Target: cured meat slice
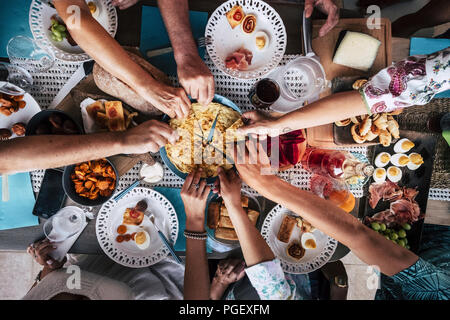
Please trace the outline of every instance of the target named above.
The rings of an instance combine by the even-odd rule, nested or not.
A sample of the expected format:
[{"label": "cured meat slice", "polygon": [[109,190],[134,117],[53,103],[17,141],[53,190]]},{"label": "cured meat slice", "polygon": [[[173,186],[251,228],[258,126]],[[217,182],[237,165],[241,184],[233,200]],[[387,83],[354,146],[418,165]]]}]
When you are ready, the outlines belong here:
[{"label": "cured meat slice", "polygon": [[399,199],[403,196],[403,192],[401,188],[397,184],[390,181],[386,181],[382,183],[373,183],[369,188],[370,199],[369,200],[369,204],[373,210],[377,206],[378,202],[382,199],[386,201],[393,201]]},{"label": "cured meat slice", "polygon": [[226,67],[231,69],[243,71],[247,70],[249,65],[251,65],[251,63],[253,56],[252,52],[244,48],[240,48],[240,49],[234,52],[226,58],[225,63]]}]

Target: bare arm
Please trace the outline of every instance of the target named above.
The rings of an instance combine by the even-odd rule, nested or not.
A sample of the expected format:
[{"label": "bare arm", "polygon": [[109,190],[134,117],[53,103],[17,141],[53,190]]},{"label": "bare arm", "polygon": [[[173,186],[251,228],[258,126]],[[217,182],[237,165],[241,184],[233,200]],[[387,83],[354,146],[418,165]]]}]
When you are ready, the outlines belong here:
[{"label": "bare arm", "polygon": [[[315,195],[310,192],[302,190],[288,183],[273,175],[260,175],[261,165],[250,165],[247,158],[244,164],[237,164],[238,170],[243,180],[262,195],[302,216],[318,229],[347,246],[362,260],[368,264],[378,266],[383,273],[390,276],[395,274],[407,268],[416,262],[418,258],[414,253],[386,239],[381,235],[362,224],[355,218],[330,202]],[[249,154],[256,154],[256,147],[248,142]],[[268,163],[267,155],[265,162]]]},{"label": "bare arm", "polygon": [[318,126],[360,115],[367,114],[367,110],[363,99],[358,91],[352,91],[334,94],[321,99],[297,110],[289,113],[278,118],[261,118],[254,112],[245,113],[244,116],[251,120],[250,124],[240,129],[244,133],[258,133],[259,130],[266,129],[283,130],[287,128],[291,129],[290,131]]},{"label": "bare arm", "polygon": [[[184,298],[187,300],[208,300],[210,297],[210,287],[209,272],[206,251],[206,240],[197,240],[186,238],[186,260],[184,284]],[[206,184],[206,180],[200,181],[201,171],[191,172],[186,179],[181,191],[181,195],[185,207],[186,217],[186,230],[194,232],[205,232],[205,212],[206,202],[210,189]],[[198,189],[195,185],[199,185]]]},{"label": "bare arm", "polygon": [[[92,16],[86,3],[84,0],[55,0],[54,4],[60,17],[64,20],[71,35],[80,47],[99,64],[106,70],[129,86],[150,103],[165,113],[172,117],[176,116],[180,117],[189,110],[189,104],[185,95],[179,89],[170,87],[161,83],[156,80],[147,72],[131,59],[127,53]],[[78,19],[74,19],[75,13],[71,9],[73,5],[77,6],[80,11],[79,24],[73,23]],[[147,110],[139,110],[144,112]]]},{"label": "bare arm", "polygon": [[81,162],[110,156],[122,153],[134,153],[157,152],[161,146],[165,145],[169,141],[176,141],[177,135],[167,124],[155,120],[151,120],[125,132],[113,132],[82,135],[55,135],[29,136],[13,139],[6,141],[0,141],[0,173],[11,173],[58,167]]},{"label": "bare arm", "polygon": [[270,248],[259,232],[249,219],[242,207],[241,200],[241,181],[235,170],[224,171],[223,168],[219,167],[218,172],[220,183],[220,193],[228,210],[231,220],[236,231],[246,264],[249,267],[265,261],[269,261],[274,259],[274,255]]},{"label": "bare arm", "polygon": [[197,46],[193,38],[189,18],[188,0],[158,0],[159,7],[174,50],[174,54],[177,65],[177,69],[179,81],[186,91],[192,98],[197,99],[201,103],[205,105],[212,101],[214,94],[214,80],[210,71],[199,56]]}]

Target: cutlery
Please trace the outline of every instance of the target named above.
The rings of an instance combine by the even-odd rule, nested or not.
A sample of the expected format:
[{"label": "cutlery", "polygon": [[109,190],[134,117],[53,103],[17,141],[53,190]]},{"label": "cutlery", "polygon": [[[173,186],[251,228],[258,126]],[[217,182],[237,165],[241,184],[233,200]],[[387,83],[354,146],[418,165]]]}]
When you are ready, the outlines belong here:
[{"label": "cutlery", "polygon": [[117,195],[113,197],[113,200],[118,201],[122,198],[133,189],[138,186],[141,182],[142,180],[143,182],[144,177],[140,177],[140,179],[132,183],[132,184],[122,191]]},{"label": "cutlery", "polygon": [[25,91],[22,89],[18,87],[10,85],[9,83],[6,83],[1,86],[0,87],[0,92],[8,95],[15,96],[20,96],[25,94]]},{"label": "cutlery", "polygon": [[160,238],[165,245],[169,250],[174,259],[179,263],[182,263],[182,261],[175,252],[174,248],[172,246],[168,240],[155,223],[155,217],[152,213],[149,218],[153,225],[157,231]]},{"label": "cutlery", "polygon": [[[146,53],[147,57],[150,58],[172,52],[173,50],[173,48],[171,47],[167,47],[165,48],[150,50],[149,49]],[[208,38],[202,37],[197,39],[197,46],[200,48],[204,47],[210,44],[211,42]]]},{"label": "cutlery", "polygon": [[220,113],[218,113],[215,118],[215,120],[214,120],[209,133],[208,136],[207,140],[207,144],[210,144],[211,143],[213,139],[214,133],[216,126],[219,114]]},{"label": "cutlery", "polygon": [[[207,144],[207,146],[211,146],[212,147],[217,151],[221,153],[227,160],[230,164],[233,164],[234,162],[234,160],[232,159],[226,154],[221,150],[212,144]],[[202,138],[203,141],[205,141],[207,140],[203,137],[197,134],[194,134],[197,136],[201,138]]]}]

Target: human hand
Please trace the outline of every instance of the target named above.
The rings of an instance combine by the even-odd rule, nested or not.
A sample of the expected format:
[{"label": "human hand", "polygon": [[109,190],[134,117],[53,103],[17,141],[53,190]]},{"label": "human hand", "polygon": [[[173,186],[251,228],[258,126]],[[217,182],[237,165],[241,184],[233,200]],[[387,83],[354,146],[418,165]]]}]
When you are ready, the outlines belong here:
[{"label": "human hand", "polygon": [[201,169],[190,173],[186,179],[181,190],[181,197],[184,204],[186,215],[186,229],[190,231],[200,232],[204,232],[204,226],[206,202],[211,188],[206,184],[206,180],[201,178]]},{"label": "human hand", "polygon": [[155,107],[169,116],[168,117],[181,119],[185,118],[189,113],[191,103],[186,93],[183,88],[172,87],[159,82],[153,82],[136,88],[136,92]]},{"label": "human hand", "polygon": [[229,259],[225,260],[221,260],[218,265],[217,269],[211,284],[210,292],[210,296],[211,300],[219,300],[222,298],[223,294],[229,285],[243,278],[245,274],[245,262],[239,259]]},{"label": "human hand", "polygon": [[196,53],[183,58],[183,60],[177,63],[177,70],[179,82],[190,96],[194,99],[198,100],[199,104],[205,105],[209,104],[214,98],[215,85],[213,76],[211,72],[197,53]]},{"label": "human hand", "polygon": [[63,266],[66,261],[66,257],[60,262],[53,259],[50,255],[51,252],[56,249],[56,246],[47,239],[43,239],[45,240],[38,241],[28,246],[27,251],[34,259],[37,263],[43,266],[48,269],[53,270],[59,269]]},{"label": "human hand", "polygon": [[305,0],[304,10],[306,18],[309,18],[312,14],[315,6],[321,11],[328,16],[326,22],[321,28],[319,32],[319,36],[321,37],[325,35],[336,26],[339,21],[339,10],[336,5],[332,0]]},{"label": "human hand", "polygon": [[234,169],[232,169],[225,171],[222,167],[218,167],[218,178],[214,184],[214,192],[220,194],[224,201],[227,206],[234,206],[241,207],[241,188],[242,184],[241,180],[239,176]]},{"label": "human hand", "polygon": [[113,6],[115,6],[119,7],[120,10],[123,10],[128,8],[136,4],[139,0],[113,0],[112,3]]},{"label": "human hand", "polygon": [[148,152],[158,152],[160,148],[164,146],[169,142],[173,144],[177,141],[178,137],[177,131],[172,129],[169,125],[163,122],[155,120],[149,120],[139,125],[124,132],[120,132],[119,134],[123,135],[123,142],[122,142],[124,153],[131,154],[135,153],[140,154]]},{"label": "human hand", "polygon": [[237,129],[237,133],[246,135],[249,134],[262,134],[272,136],[276,136],[280,133],[275,129],[278,129],[277,118],[276,118],[265,112],[255,110],[253,111],[246,112],[242,114],[242,118],[247,119],[247,124],[242,127]]}]

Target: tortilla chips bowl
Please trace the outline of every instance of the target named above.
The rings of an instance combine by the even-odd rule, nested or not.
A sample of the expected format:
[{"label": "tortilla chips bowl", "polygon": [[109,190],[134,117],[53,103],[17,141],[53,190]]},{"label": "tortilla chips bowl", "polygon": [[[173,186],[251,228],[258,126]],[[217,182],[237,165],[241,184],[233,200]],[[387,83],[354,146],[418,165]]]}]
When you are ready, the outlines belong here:
[{"label": "tortilla chips bowl", "polygon": [[[228,144],[230,136],[235,140],[235,134],[228,135],[235,130],[227,131],[227,129],[234,129],[243,124],[241,117],[242,112],[238,106],[230,100],[222,96],[216,94],[212,102],[207,106],[203,106],[194,101],[187,119],[171,119],[165,115],[163,120],[169,123],[172,128],[177,130],[180,137],[176,144],[168,144],[160,149],[160,155],[165,164],[180,178],[185,179],[190,172],[197,169],[202,168],[202,177],[207,179],[207,183],[213,183],[217,176],[217,170],[220,165],[225,169],[231,169],[234,165],[228,162],[218,149],[229,155],[228,159],[231,159],[232,144]],[[217,121],[212,143],[214,147],[206,145],[205,141],[209,134],[212,125],[217,115]]]},{"label": "tortilla chips bowl", "polygon": [[91,207],[101,205],[109,200],[113,195],[116,189],[119,176],[117,170],[111,161],[106,158],[104,158],[71,165],[65,167],[63,175],[63,188],[66,194],[70,199],[78,204]]}]

